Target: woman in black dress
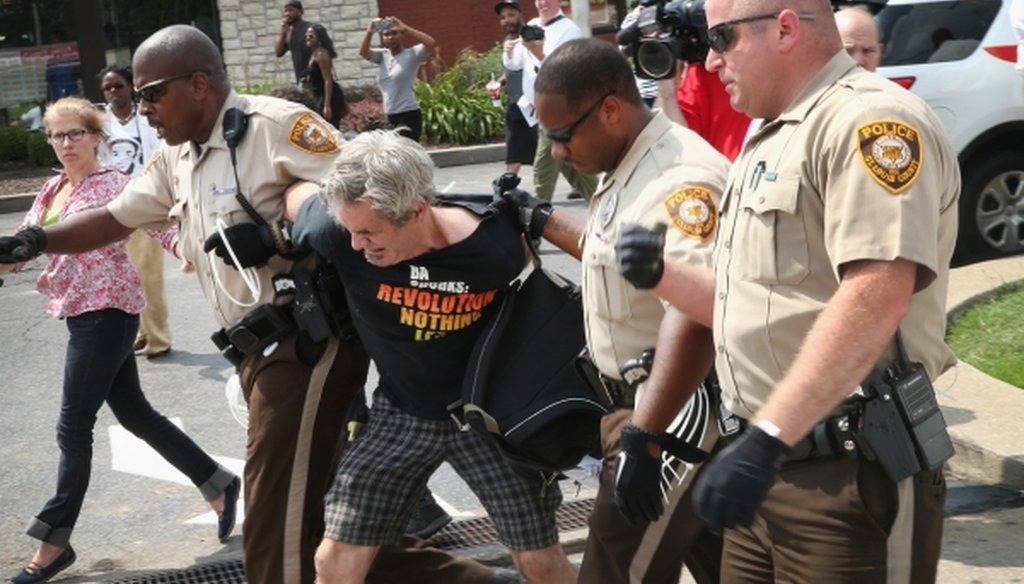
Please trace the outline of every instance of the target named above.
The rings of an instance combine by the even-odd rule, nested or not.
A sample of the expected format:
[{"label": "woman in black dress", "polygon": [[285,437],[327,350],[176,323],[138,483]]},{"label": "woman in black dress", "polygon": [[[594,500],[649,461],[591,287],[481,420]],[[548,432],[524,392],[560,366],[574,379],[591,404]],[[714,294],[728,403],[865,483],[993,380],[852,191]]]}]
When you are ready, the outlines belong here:
[{"label": "woman in black dress", "polygon": [[337,55],[332,41],[328,35],[326,30],[321,24],[312,24],[305,33],[305,43],[311,50],[311,56],[306,73],[317,102],[317,111],[334,126],[340,128],[340,121],[347,113],[347,106],[342,89],[334,79],[332,61]]}]

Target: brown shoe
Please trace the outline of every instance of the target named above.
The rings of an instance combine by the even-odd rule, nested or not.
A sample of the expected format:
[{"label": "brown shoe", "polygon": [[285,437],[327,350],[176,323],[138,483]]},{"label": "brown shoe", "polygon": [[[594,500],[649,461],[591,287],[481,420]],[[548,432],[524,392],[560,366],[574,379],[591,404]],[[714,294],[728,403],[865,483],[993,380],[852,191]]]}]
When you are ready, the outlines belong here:
[{"label": "brown shoe", "polygon": [[139,336],[141,337],[137,337],[133,344],[133,351],[138,352],[142,351],[147,345],[147,340],[143,337]]},{"label": "brown shoe", "polygon": [[170,354],[172,348],[168,347],[168,348],[158,351],[152,352],[143,352],[142,354],[149,360],[159,359],[165,357]]}]

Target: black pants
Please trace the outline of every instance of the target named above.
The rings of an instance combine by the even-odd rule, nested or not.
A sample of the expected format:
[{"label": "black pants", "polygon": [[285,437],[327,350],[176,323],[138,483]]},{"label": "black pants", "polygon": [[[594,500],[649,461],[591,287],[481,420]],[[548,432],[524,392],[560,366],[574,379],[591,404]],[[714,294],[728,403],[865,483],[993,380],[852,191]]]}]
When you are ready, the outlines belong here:
[{"label": "black pants", "polygon": [[422,132],[423,120],[421,110],[417,109],[404,112],[400,112],[395,114],[387,114],[388,127],[392,129],[398,129],[400,134],[413,140],[419,143]]}]

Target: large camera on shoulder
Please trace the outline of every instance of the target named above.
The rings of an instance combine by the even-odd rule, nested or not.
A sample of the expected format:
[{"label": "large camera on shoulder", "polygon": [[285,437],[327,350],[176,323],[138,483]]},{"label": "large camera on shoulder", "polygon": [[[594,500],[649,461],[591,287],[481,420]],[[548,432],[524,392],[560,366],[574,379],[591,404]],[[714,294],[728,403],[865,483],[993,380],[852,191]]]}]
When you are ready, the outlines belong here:
[{"label": "large camera on shoulder", "polygon": [[689,63],[703,62],[709,50],[707,35],[707,21],[703,0],[642,0],[638,18],[635,23],[619,31],[617,41],[619,45],[634,45],[634,66],[637,77],[652,79],[663,79],[672,77],[675,71],[675,60],[680,59]]},{"label": "large camera on shoulder", "polygon": [[521,36],[523,41],[528,42],[540,40],[544,40],[545,36],[544,28],[536,25],[524,25],[521,30]]}]

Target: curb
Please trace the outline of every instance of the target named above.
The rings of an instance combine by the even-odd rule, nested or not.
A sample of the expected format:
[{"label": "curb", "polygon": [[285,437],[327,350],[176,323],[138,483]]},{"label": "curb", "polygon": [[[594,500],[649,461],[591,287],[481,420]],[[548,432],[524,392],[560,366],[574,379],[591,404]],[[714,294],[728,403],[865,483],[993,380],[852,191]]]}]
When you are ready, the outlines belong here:
[{"label": "curb", "polygon": [[[1024,458],[1013,428],[1019,427],[1019,415],[1024,409],[1024,390],[994,378],[961,361],[957,366],[934,381],[940,404],[957,454],[947,464],[953,474],[983,483],[1024,490]],[[973,264],[952,270],[948,294],[947,316],[950,323],[972,307],[997,295],[1010,284],[1024,278],[1024,255]]]}]

